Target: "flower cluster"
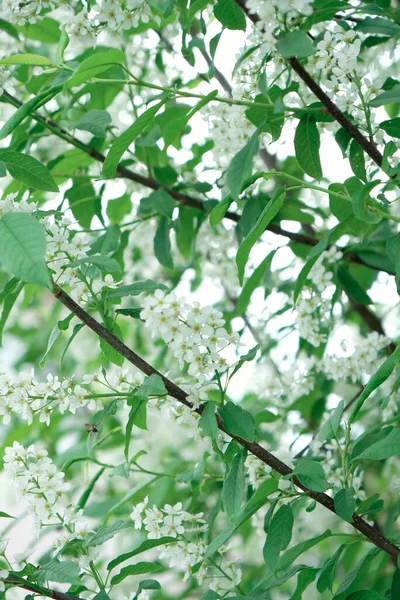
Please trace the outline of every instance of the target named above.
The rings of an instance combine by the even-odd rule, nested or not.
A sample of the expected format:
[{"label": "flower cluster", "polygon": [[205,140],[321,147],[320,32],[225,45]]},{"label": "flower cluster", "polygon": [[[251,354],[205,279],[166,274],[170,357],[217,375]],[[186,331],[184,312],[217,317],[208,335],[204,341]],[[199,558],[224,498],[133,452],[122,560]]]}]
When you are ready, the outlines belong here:
[{"label": "flower cluster", "polygon": [[343,355],[327,356],[322,360],[321,368],[329,378],[336,381],[349,380],[356,382],[366,382],[366,378],[372,374],[376,370],[380,360],[379,353],[389,345],[390,341],[387,337],[376,332],[370,332],[354,349],[353,353],[344,352]]},{"label": "flower cluster", "polygon": [[225,371],[229,365],[220,352],[230,344],[237,344],[239,337],[235,334],[231,334],[223,327],[225,323],[222,313],[210,306],[202,307],[197,303],[189,305],[184,298],[179,298],[173,293],[167,294],[159,289],[153,295],[147,297],[144,302],[144,307],[141,313],[141,318],[144,319],[146,328],[150,329],[153,337],[159,336],[170,346],[182,369],[185,362],[189,363],[189,374],[197,376],[201,384],[216,371]]},{"label": "flower cluster", "polygon": [[41,17],[42,10],[54,8],[54,2],[51,0],[33,0],[22,2],[19,0],[3,0],[1,5],[2,11],[2,18],[12,23],[23,26],[28,23],[33,24]]},{"label": "flower cluster", "polygon": [[71,36],[81,38],[88,36],[94,38],[103,30],[114,32],[127,30],[138,27],[141,22],[145,24],[153,21],[159,25],[161,21],[159,15],[155,14],[147,0],[127,0],[123,7],[120,0],[104,0],[99,4],[95,4],[90,11],[85,8],[71,15],[65,25],[66,32]]},{"label": "flower cluster", "polygon": [[55,376],[48,374],[46,381],[41,383],[35,380],[34,369],[22,372],[15,376],[8,374],[0,373],[0,414],[5,425],[10,422],[11,415],[14,413],[31,425],[34,416],[39,414],[39,420],[49,425],[51,415],[56,406],[61,413],[68,411],[74,414],[77,409],[84,406],[92,410],[98,407],[97,401],[89,397],[87,390],[78,385],[73,385],[71,378],[65,378],[61,381]]},{"label": "flower cluster", "polygon": [[[136,505],[130,515],[137,529],[144,528],[147,532],[148,539],[158,539],[164,536],[174,537],[177,541],[161,547],[159,557],[168,561],[170,568],[177,568],[185,573],[182,580],[186,581],[192,573],[192,567],[203,559],[206,549],[206,542],[199,536],[209,528],[203,518],[203,513],[193,514],[183,510],[181,501],[173,506],[167,504],[161,509],[154,506],[150,509],[147,496],[144,501]],[[224,571],[228,574],[229,578],[214,577],[209,588],[221,593],[232,589],[241,582],[241,571],[231,563],[227,563],[224,567]],[[196,579],[201,584],[208,573],[209,568],[204,561],[196,574]]]},{"label": "flower cluster", "polygon": [[299,329],[300,336],[316,347],[327,340],[326,330],[329,323],[329,314],[331,302],[322,295],[332,282],[333,274],[330,268],[339,262],[344,254],[334,246],[333,246],[321,254],[313,266],[308,276],[309,280],[312,284],[313,288],[303,291],[296,303],[296,319]]},{"label": "flower cluster", "polygon": [[77,538],[83,539],[89,532],[87,521],[82,518],[82,510],[78,511],[69,503],[65,494],[70,488],[70,484],[64,481],[64,473],[58,470],[48,456],[46,451],[31,445],[27,448],[15,441],[12,447],[7,447],[3,458],[5,471],[10,480],[16,485],[18,498],[25,500],[28,505],[28,511],[33,518],[35,527],[38,531],[42,526],[62,524],[66,529],[66,533],[58,538],[56,544],[56,549],[61,549],[67,541]]}]

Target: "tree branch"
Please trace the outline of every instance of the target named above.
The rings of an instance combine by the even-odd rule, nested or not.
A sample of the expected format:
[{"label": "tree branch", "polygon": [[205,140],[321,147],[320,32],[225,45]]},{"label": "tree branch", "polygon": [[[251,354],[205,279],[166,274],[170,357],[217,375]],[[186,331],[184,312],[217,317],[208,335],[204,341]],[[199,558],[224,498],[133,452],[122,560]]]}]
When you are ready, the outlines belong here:
[{"label": "tree branch", "polygon": [[[188,401],[186,392],[158,371],[128,347],[111,332],[106,329],[82,308],[63,290],[55,285],[54,292],[55,298],[59,301],[93,331],[103,339],[132,364],[147,375],[158,374],[162,379],[169,395],[193,410],[192,404]],[[283,476],[291,474],[293,470],[278,458],[266,450],[256,442],[249,442],[226,431],[221,418],[217,416],[218,428],[236,441],[264,463]],[[364,535],[376,546],[395,559],[400,553],[400,549],[355,513],[351,521],[354,528]],[[294,476],[292,480],[296,486],[303,490],[308,496],[332,512],[336,514],[333,499],[325,493],[316,492],[307,488]],[[204,409],[203,405],[196,410],[199,415]]]},{"label": "tree branch", "polygon": [[[383,157],[374,142],[367,139],[348,117],[347,117],[322,89],[309,73],[306,70],[297,58],[294,57],[286,59],[286,61],[303,81],[306,85],[322,103],[328,112],[349,134],[365,151],[379,167],[382,167]],[[250,13],[247,8],[245,0],[235,0],[242,9],[248,18],[255,24],[260,21],[258,15]]]},{"label": "tree branch", "polygon": [[53,600],[81,600],[79,597],[75,596],[55,590],[35,585],[22,579],[16,578],[10,576],[4,580],[5,585],[17,587],[33,592],[37,595],[55,599]]},{"label": "tree branch", "polygon": [[[191,207],[204,213],[208,213],[207,209],[202,201],[187,194],[185,194],[163,185],[154,179],[140,175],[119,164],[117,168],[117,173],[119,177],[127,179],[150,189],[155,190],[162,188],[166,190],[174,199],[182,205]],[[105,159],[104,155],[96,149],[82,142],[61,127],[52,119],[34,112],[28,116],[48,129],[55,135],[75,147],[81,150],[99,162],[104,163]],[[277,235],[285,237],[295,242],[311,246],[315,246],[319,240],[301,233],[288,231],[274,224],[269,224],[266,229]],[[393,272],[385,269],[372,266],[364,262],[356,253],[347,252],[343,255],[352,262],[366,266],[374,270],[386,272],[393,275]],[[16,107],[22,106],[22,102],[4,90],[3,94],[0,98],[4,98],[6,102]],[[227,211],[224,216],[225,219],[237,222],[241,219],[241,215],[231,211]]]}]

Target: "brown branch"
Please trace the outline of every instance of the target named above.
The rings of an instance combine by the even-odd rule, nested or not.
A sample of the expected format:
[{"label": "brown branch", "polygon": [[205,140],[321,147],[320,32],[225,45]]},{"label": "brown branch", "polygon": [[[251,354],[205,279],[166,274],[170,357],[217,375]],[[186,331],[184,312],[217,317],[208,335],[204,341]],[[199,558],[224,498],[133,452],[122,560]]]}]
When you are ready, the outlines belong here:
[{"label": "brown branch", "polygon": [[[166,190],[174,199],[182,205],[191,207],[204,213],[208,213],[202,201],[187,194],[185,194],[163,185],[154,179],[140,175],[119,164],[116,171],[118,176],[132,181],[150,189],[155,190],[162,188]],[[41,124],[57,136],[102,163],[105,161],[105,156],[100,152],[94,148],[82,142],[61,127],[53,119],[32,112],[29,116],[37,122]],[[278,235],[285,237],[295,242],[311,246],[315,246],[318,242],[318,240],[304,234],[288,231],[274,224],[267,225],[266,230]],[[393,272],[382,268],[374,267],[366,263],[355,253],[345,251],[344,256],[352,262],[366,266],[374,270],[381,271],[394,275]],[[16,107],[22,106],[22,102],[4,90],[0,99],[3,98],[9,103]],[[227,211],[224,216],[225,219],[237,222],[241,219],[241,215],[231,211]]]},{"label": "brown branch", "polygon": [[35,593],[40,596],[44,596],[56,600],[81,600],[79,597],[75,596],[55,590],[32,584],[22,579],[16,578],[10,576],[3,580],[6,586],[18,587]]},{"label": "brown branch", "polygon": [[[322,89],[309,73],[306,70],[297,58],[294,57],[286,59],[286,61],[303,81],[306,85],[322,103],[325,107],[327,111],[350,135],[364,150],[373,160],[379,167],[382,167],[383,157],[374,142],[367,139],[348,117],[347,117]],[[248,18],[255,24],[260,20],[258,15],[250,13],[246,6],[245,0],[235,0],[242,9]]]},{"label": "brown branch", "polygon": [[[128,347],[111,332],[106,329],[82,308],[64,291],[56,285],[54,291],[55,298],[59,301],[93,331],[103,339],[132,364],[147,375],[158,374],[162,379],[169,395],[193,410],[192,404],[188,401],[186,392],[158,371]],[[228,432],[224,427],[221,418],[217,416],[218,428],[236,441],[264,463],[283,476],[292,474],[293,470],[287,465],[256,442],[250,442]],[[378,531],[355,513],[352,518],[352,526],[364,535],[377,547],[396,559],[400,553],[400,549]],[[332,512],[336,514],[333,499],[326,494],[308,489],[293,475],[292,480],[295,485],[301,489],[311,498]],[[205,408],[202,404],[195,412],[201,414]]]}]

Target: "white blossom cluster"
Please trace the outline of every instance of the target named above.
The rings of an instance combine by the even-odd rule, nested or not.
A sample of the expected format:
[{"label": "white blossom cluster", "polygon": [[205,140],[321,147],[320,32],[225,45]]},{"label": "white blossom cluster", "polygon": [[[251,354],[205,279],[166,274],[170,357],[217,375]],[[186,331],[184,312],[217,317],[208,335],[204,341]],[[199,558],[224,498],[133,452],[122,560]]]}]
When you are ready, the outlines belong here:
[{"label": "white blossom cluster", "polygon": [[327,356],[322,359],[321,364],[321,368],[329,378],[336,381],[349,380],[353,382],[365,382],[366,378],[375,372],[380,361],[379,353],[391,343],[389,338],[374,331],[368,334],[359,344],[355,346],[354,351],[350,354],[345,352],[343,355]]},{"label": "white blossom cluster", "polygon": [[161,20],[159,16],[153,12],[147,0],[126,0],[123,7],[120,0],[100,0],[88,10],[82,3],[63,0],[59,3],[49,0],[2,0],[1,6],[2,12],[2,18],[9,22],[19,25],[33,24],[47,15],[49,11],[59,8],[66,9],[58,15],[68,35],[82,38],[88,36],[94,38],[105,29],[111,32],[136,28],[141,23],[147,23],[153,21],[160,25]]},{"label": "white blossom cluster", "polygon": [[222,169],[227,168],[232,158],[237,152],[241,148],[246,144],[257,128],[245,117],[246,106],[218,103],[220,104],[212,104],[203,111],[207,115],[211,133],[214,144],[212,151],[214,160],[217,166]]},{"label": "white blossom cluster", "polygon": [[145,322],[145,327],[152,331],[152,337],[160,337],[170,346],[182,369],[185,362],[189,363],[189,374],[197,377],[200,382],[204,383],[208,377],[216,371],[225,371],[229,366],[227,361],[220,352],[229,345],[238,343],[238,335],[234,333],[230,334],[223,326],[225,322],[222,313],[210,306],[202,307],[196,302],[192,305],[188,304],[184,298],[179,298],[173,293],[167,294],[159,289],[153,295],[149,295],[144,301],[141,317]]},{"label": "white blossom cluster", "polygon": [[327,340],[327,335],[325,331],[329,324],[329,314],[331,306],[330,300],[326,299],[322,295],[332,282],[333,274],[329,268],[335,265],[343,256],[342,252],[333,246],[321,254],[313,266],[308,276],[309,281],[313,284],[314,289],[308,289],[303,291],[300,295],[296,303],[296,319],[301,337],[306,340],[312,345],[316,347]]},{"label": "white blossom cluster", "polygon": [[3,19],[15,24],[23,26],[28,23],[33,24],[45,15],[41,15],[42,11],[48,9],[54,9],[55,3],[51,0],[2,0],[1,5],[1,14]]},{"label": "white blossom cluster", "polygon": [[55,376],[48,374],[45,383],[36,381],[33,369],[14,376],[9,373],[0,373],[0,413],[4,424],[9,424],[12,414],[16,414],[23,420],[31,424],[35,415],[39,415],[39,420],[49,425],[51,416],[56,407],[62,414],[68,411],[74,414],[78,408],[85,407],[93,411],[99,407],[98,401],[87,396],[89,395],[87,390],[78,385],[73,385],[72,378],[65,378],[61,381]]},{"label": "white blossom cluster", "polygon": [[[68,285],[75,300],[81,303],[85,303],[91,298],[91,294],[97,294],[106,288],[115,288],[121,282],[115,282],[111,274],[107,274],[102,281],[97,279],[93,281],[90,289],[85,281],[80,278],[77,268],[67,267],[67,265],[75,261],[87,258],[91,240],[86,234],[70,230],[69,226],[73,224],[66,216],[59,219],[47,216],[40,220],[45,229],[47,238],[45,259],[49,267],[53,272],[53,281],[60,285]],[[34,202],[28,202],[24,199],[15,202],[16,194],[8,194],[0,203],[0,217],[6,213],[15,212],[35,213],[38,209],[38,205]]]},{"label": "white blossom cluster", "polygon": [[247,474],[250,485],[256,490],[262,482],[266,479],[271,472],[271,468],[260,460],[259,458],[252,454],[248,454],[245,460],[245,466],[247,470]]},{"label": "white blossom cluster", "polygon": [[18,499],[24,500],[28,505],[28,512],[33,518],[35,528],[39,531],[42,526],[63,524],[67,532],[58,537],[55,546],[57,550],[62,549],[67,541],[77,538],[82,539],[89,533],[88,523],[82,516],[82,510],[76,511],[68,500],[66,493],[70,488],[70,484],[64,481],[65,474],[58,470],[49,457],[47,451],[31,445],[27,448],[15,441],[12,447],[6,447],[3,459],[6,474],[16,487]]},{"label": "white blossom cluster", "polygon": [[[183,582],[191,576],[193,566],[203,559],[207,545],[200,535],[207,531],[208,527],[203,517],[203,513],[193,514],[184,510],[181,501],[173,506],[167,504],[161,509],[153,505],[153,509],[149,507],[148,496],[142,502],[136,505],[130,515],[137,529],[145,528],[148,539],[158,539],[164,536],[176,538],[177,542],[161,546],[159,557],[168,561],[170,568],[177,568],[183,572]],[[235,588],[241,581],[241,571],[231,563],[224,564],[224,570],[231,579],[227,578],[214,577],[209,587],[220,594]],[[209,571],[208,564],[204,561],[195,575],[198,582],[202,584]]]},{"label": "white blossom cluster", "polygon": [[100,32],[105,30],[112,33],[119,32],[138,27],[141,22],[145,24],[153,21],[159,25],[161,21],[160,17],[151,10],[151,7],[147,0],[126,0],[124,8],[119,0],[103,0],[93,5],[89,11],[85,8],[73,14],[69,13],[68,18],[65,23],[65,29],[69,36],[80,38],[90,37],[95,38]]},{"label": "white blossom cluster", "polygon": [[296,303],[296,320],[300,336],[312,345],[316,347],[327,340],[327,336],[326,331],[329,324],[328,317],[331,305],[330,301],[321,297],[320,295],[309,291],[301,293]]}]

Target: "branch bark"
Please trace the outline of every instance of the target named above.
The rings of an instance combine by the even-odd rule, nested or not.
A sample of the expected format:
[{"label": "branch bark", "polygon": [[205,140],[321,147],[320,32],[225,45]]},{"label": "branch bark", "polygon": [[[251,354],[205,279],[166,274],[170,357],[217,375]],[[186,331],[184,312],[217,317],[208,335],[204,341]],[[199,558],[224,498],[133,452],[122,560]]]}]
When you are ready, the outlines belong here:
[{"label": "branch bark", "polygon": [[4,583],[9,586],[21,588],[34,593],[40,596],[51,598],[55,600],[81,600],[79,597],[75,596],[55,590],[35,585],[20,579],[9,576],[8,578],[4,579]]},{"label": "branch bark", "polygon": [[[188,401],[186,392],[169,379],[163,375],[127,346],[112,333],[106,329],[96,320],[83,309],[63,290],[55,285],[54,292],[55,298],[59,301],[93,331],[112,346],[112,347],[146,375],[158,374],[162,379],[169,395],[193,410],[192,404]],[[249,442],[237,436],[231,434],[224,428],[222,420],[217,416],[218,428],[236,441],[264,463],[283,476],[291,474],[293,470],[274,455],[269,452],[256,442]],[[395,559],[400,555],[400,549],[378,531],[372,527],[358,515],[354,514],[352,520],[353,527],[368,538],[373,544]],[[292,479],[296,486],[303,490],[308,496],[332,512],[336,514],[333,499],[325,493],[312,491],[303,485],[297,478],[293,477]],[[200,406],[196,411],[200,414],[204,411],[204,407]]]}]

